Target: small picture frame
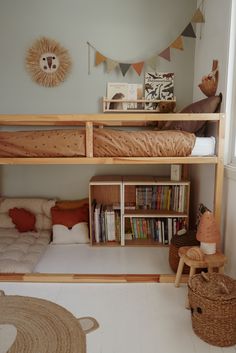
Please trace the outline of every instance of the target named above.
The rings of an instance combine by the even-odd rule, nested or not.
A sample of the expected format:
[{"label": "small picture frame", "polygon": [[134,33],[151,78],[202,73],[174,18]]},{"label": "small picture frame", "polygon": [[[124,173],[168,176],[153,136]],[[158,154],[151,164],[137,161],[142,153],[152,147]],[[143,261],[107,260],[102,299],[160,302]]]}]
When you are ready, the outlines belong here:
[{"label": "small picture frame", "polygon": [[182,170],[182,166],[178,164],[179,165],[175,164],[172,164],[171,167],[171,180],[174,181],[181,181]]}]

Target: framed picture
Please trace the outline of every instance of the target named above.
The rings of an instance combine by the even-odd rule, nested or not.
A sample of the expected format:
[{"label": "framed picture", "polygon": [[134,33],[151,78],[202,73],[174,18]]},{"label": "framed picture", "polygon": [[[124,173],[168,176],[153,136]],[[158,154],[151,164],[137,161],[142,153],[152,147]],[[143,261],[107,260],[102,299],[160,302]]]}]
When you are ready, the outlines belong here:
[{"label": "framed picture", "polygon": [[[150,100],[173,100],[174,98],[174,73],[168,72],[163,73],[155,72],[149,72],[145,73],[145,99]],[[151,103],[146,103],[145,108],[147,109],[151,109],[153,110],[157,108],[157,103],[153,103],[149,102]]]}]

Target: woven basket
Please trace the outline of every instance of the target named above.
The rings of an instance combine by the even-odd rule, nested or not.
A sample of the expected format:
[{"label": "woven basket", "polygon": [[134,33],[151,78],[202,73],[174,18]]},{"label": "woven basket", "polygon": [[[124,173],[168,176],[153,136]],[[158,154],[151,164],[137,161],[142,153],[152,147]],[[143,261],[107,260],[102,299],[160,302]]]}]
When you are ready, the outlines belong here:
[{"label": "woven basket", "polygon": [[[200,244],[198,240],[196,238],[196,232],[190,231],[185,234],[180,236],[178,235],[174,235],[171,240],[171,242],[169,248],[169,263],[172,270],[176,273],[177,271],[178,266],[179,262],[179,258],[178,251],[180,247],[185,246],[196,246]],[[188,274],[189,272],[189,266],[185,265],[184,266],[182,274]]]},{"label": "woven basket", "polygon": [[222,347],[231,346],[236,344],[236,281],[225,275],[217,273],[207,274],[203,273],[195,275],[189,280],[188,287],[188,291],[189,303],[191,308],[192,318],[192,327],[197,336],[198,336],[205,341],[213,345]]}]

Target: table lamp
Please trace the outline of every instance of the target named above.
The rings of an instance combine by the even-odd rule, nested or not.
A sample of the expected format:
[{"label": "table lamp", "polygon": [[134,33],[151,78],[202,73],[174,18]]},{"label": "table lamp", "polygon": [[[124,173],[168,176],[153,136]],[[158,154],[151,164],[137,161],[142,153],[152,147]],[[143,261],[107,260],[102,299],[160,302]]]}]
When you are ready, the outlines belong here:
[{"label": "table lamp", "polygon": [[201,217],[199,225],[197,231],[196,237],[200,242],[200,247],[202,250],[204,254],[209,254],[207,255],[214,254],[216,251],[216,243],[218,243],[220,239],[220,233],[213,214],[212,212],[206,211]]}]

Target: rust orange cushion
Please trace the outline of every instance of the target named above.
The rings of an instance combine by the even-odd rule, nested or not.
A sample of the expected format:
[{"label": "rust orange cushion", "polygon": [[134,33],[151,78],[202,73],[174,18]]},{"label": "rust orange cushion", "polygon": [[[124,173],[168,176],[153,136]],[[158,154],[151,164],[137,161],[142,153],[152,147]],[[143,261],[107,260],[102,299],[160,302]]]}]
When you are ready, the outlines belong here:
[{"label": "rust orange cushion", "polygon": [[79,208],[85,206],[87,206],[89,202],[89,199],[87,198],[83,198],[85,199],[77,200],[64,200],[56,201],[56,206],[61,209],[72,209]]},{"label": "rust orange cushion", "polygon": [[51,209],[52,221],[52,225],[58,224],[66,226],[66,227],[71,228],[76,224],[82,222],[88,222],[89,216],[88,208],[88,204],[78,208],[72,209],[61,209],[56,206]]},{"label": "rust orange cushion", "polygon": [[23,208],[16,208],[16,207],[9,210],[9,215],[11,218],[16,227],[19,232],[36,231],[35,226],[36,219],[35,215],[31,212]]}]

